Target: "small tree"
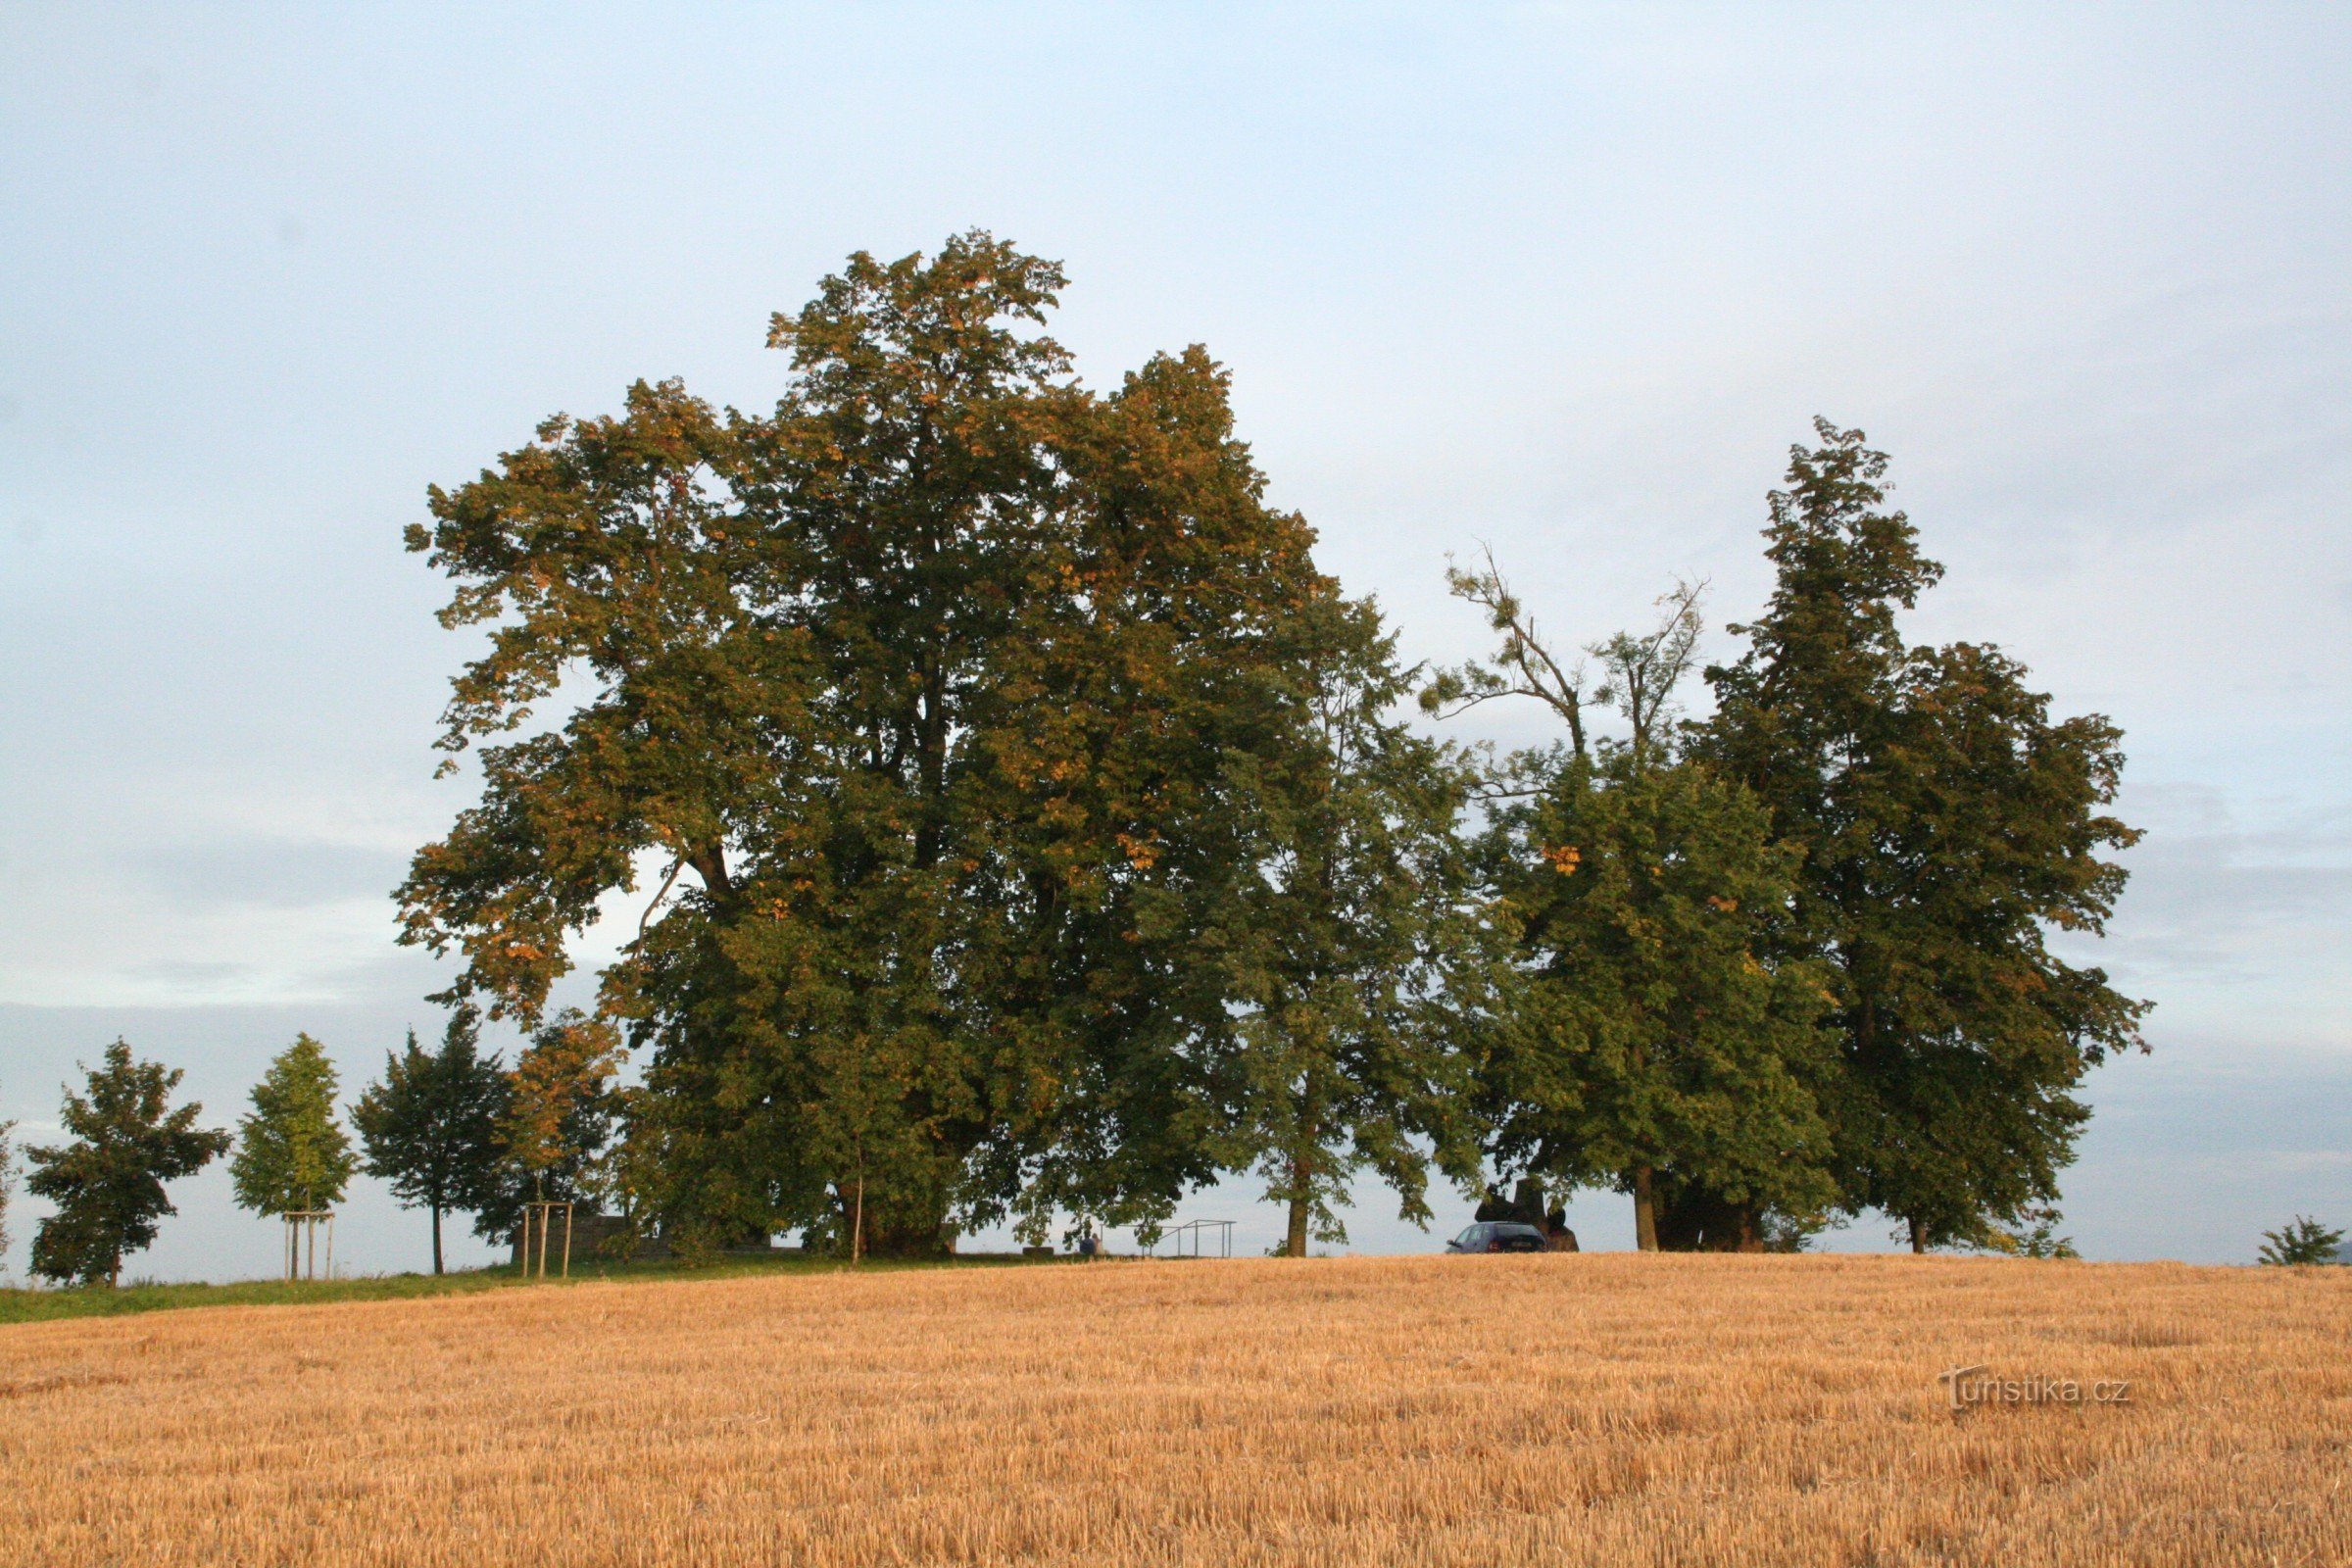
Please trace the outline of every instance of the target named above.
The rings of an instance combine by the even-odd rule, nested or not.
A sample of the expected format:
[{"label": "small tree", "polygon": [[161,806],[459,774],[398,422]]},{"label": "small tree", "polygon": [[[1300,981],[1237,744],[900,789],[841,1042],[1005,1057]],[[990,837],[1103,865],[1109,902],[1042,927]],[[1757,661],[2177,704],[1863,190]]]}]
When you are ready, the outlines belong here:
[{"label": "small tree", "polygon": [[508,1082],[495,1054],[485,1058],[478,1054],[478,1013],[463,1006],[453,1015],[438,1054],[422,1052],[412,1029],[402,1054],[388,1054],[383,1081],[368,1088],[352,1110],[363,1141],[368,1173],[386,1181],[405,1207],[426,1206],[431,1216],[433,1274],[444,1273],[442,1218],[449,1211],[479,1211],[500,1203],[501,1146],[498,1127],[508,1108]]},{"label": "small tree", "polygon": [[615,1098],[610,1088],[619,1048],[615,1033],[608,1022],[566,1008],[538,1031],[506,1080],[506,1101],[497,1130],[502,1156],[498,1189],[477,1213],[476,1233],[491,1238],[512,1230],[521,1220],[523,1205],[536,1200],[596,1201],[606,1186],[605,1152],[611,1137]]},{"label": "small tree", "polygon": [[31,1261],[35,1274],[61,1281],[119,1284],[122,1255],[142,1249],[154,1239],[160,1218],[177,1211],[165,1193],[165,1183],[195,1173],[232,1145],[228,1132],[197,1128],[198,1102],[170,1109],[169,1099],[183,1077],[182,1071],[133,1059],[126,1042],[119,1040],[107,1049],[101,1069],[85,1069],[87,1098],[67,1090],[60,1118],[73,1143],[26,1148],[31,1172],[26,1190],[58,1205],[36,1231]]},{"label": "small tree", "polygon": [[2020,1224],[2014,1229],[1988,1228],[1984,1245],[1991,1250],[2025,1258],[2039,1259],[2078,1259],[2081,1255],[2070,1237],[2056,1235],[2056,1227],[2062,1215],[2055,1205],[2037,1204],[2025,1206],[2019,1214]]},{"label": "small tree", "polygon": [[1220,932],[1241,1033],[1235,1163],[1253,1162],[1289,1214],[1284,1254],[1303,1258],[1309,1240],[1345,1241],[1336,1208],[1356,1173],[1369,1166],[1399,1196],[1400,1217],[1426,1225],[1428,1164],[1465,1182],[1477,1173],[1476,1135],[1462,1115],[1471,1067],[1447,998],[1485,951],[1455,827],[1472,784],[1466,758],[1416,736],[1387,715],[1409,684],[1369,602],[1334,602],[1315,612],[1307,720],[1295,750],[1269,768],[1238,767],[1259,809],[1258,864]]},{"label": "small tree", "polygon": [[2265,1244],[2260,1250],[2260,1260],[2263,1265],[2279,1266],[2329,1263],[2338,1260],[2338,1249],[2344,1240],[2344,1231],[2326,1227],[2311,1217],[2298,1215],[2292,1223],[2278,1230],[2264,1232]]},{"label": "small tree", "polygon": [[237,1203],[262,1215],[276,1215],[328,1208],[341,1200],[357,1161],[334,1109],[339,1077],[319,1043],[305,1033],[272,1060],[263,1082],[252,1091],[253,1111],[239,1121],[239,1145],[229,1166]]},{"label": "small tree", "polygon": [[11,1240],[7,1225],[9,1202],[13,1188],[15,1152],[11,1137],[17,1124],[13,1121],[0,1122],[0,1259],[4,1259]]}]

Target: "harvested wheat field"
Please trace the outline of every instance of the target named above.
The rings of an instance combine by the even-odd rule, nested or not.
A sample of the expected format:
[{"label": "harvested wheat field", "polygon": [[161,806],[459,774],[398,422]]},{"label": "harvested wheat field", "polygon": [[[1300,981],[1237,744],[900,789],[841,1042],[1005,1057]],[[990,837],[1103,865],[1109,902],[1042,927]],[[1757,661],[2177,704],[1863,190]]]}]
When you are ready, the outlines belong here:
[{"label": "harvested wheat field", "polygon": [[[2183,1564],[2352,1563],[2352,1270],[2234,1270],[1903,1258],[1614,1256],[1140,1263],[610,1284],[319,1307],[222,1308],[0,1330],[0,1542],[8,1564]],[[1956,1415],[1939,1371],[1977,1363],[2005,1380],[2076,1380],[2080,1404],[1982,1401]]]}]

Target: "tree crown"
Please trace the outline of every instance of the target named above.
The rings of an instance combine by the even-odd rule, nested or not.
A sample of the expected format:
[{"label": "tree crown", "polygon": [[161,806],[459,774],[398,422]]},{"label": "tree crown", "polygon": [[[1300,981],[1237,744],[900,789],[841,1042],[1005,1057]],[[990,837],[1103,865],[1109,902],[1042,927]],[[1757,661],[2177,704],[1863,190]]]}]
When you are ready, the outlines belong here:
[{"label": "tree crown", "polygon": [[304,1033],[272,1060],[264,1080],[252,1092],[253,1110],[240,1120],[239,1146],[229,1167],[238,1203],[261,1214],[273,1214],[329,1208],[340,1201],[358,1162],[334,1108],[339,1076],[320,1043]]},{"label": "tree crown", "polygon": [[108,1046],[99,1068],[84,1068],[85,1094],[66,1091],[60,1118],[72,1141],[62,1145],[27,1147],[28,1191],[57,1204],[57,1212],[43,1220],[34,1240],[32,1270],[44,1277],[89,1283],[118,1278],[122,1256],[152,1242],[160,1218],[174,1212],[164,1184],[197,1171],[230,1147],[230,1134],[194,1125],[202,1107],[196,1102],[174,1108],[168,1102],[183,1072],[135,1059],[124,1040]]}]

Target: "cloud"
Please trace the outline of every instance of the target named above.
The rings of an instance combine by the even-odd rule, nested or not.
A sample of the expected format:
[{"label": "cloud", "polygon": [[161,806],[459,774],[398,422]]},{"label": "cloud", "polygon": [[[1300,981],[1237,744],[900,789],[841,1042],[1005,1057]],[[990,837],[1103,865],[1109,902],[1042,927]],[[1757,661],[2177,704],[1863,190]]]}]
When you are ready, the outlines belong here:
[{"label": "cloud", "polygon": [[2132,876],[2104,940],[2062,938],[2053,945],[2072,961],[2104,964],[2127,990],[2156,1000],[2159,1009],[2152,1034],[2161,1039],[2186,1023],[2199,1028],[2284,1029],[2298,1039],[2347,1045],[2340,1006],[2341,976],[2352,959],[2352,809],[2337,802],[2313,806],[2266,801],[2206,786],[2175,784],[2129,788],[2119,814],[2146,831],[2145,839],[2122,858]]},{"label": "cloud", "polygon": [[256,837],[224,837],[205,841],[168,845],[132,857],[126,869],[131,877],[190,911],[231,906],[293,909],[363,900],[387,900],[406,872],[407,856],[378,848],[325,840]]}]

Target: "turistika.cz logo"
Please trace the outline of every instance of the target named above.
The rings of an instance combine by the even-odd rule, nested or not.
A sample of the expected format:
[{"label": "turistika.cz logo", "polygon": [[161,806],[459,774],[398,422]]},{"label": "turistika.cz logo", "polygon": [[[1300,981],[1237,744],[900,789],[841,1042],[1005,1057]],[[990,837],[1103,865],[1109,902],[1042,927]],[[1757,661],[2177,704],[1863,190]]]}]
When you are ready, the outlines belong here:
[{"label": "turistika.cz logo", "polygon": [[1984,1405],[2114,1405],[2130,1403],[2130,1380],[2097,1380],[2086,1384],[2071,1379],[2035,1375],[2010,1379],[1992,1375],[1985,1364],[1950,1368],[1938,1374],[1937,1381],[1946,1385],[1950,1408],[1956,1412]]}]

